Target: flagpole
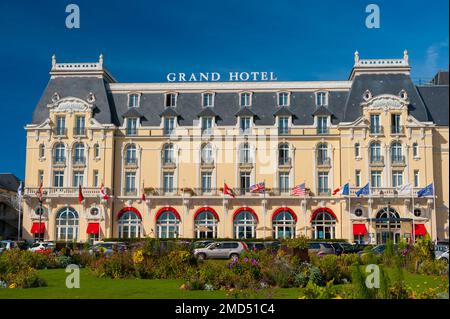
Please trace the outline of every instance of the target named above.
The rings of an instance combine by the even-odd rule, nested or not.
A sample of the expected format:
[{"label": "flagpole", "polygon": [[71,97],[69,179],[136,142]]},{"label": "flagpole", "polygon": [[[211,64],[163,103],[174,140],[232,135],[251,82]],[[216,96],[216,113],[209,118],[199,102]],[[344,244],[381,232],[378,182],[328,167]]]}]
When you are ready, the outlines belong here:
[{"label": "flagpole", "polygon": [[[433,228],[435,224],[433,221],[433,215],[436,216],[436,198],[435,191],[434,180],[432,184],[433,194],[433,205],[434,215],[432,211],[431,218],[431,238],[433,242],[433,234],[434,236]],[[437,233],[436,235],[436,242],[437,240]]]},{"label": "flagpole", "polygon": [[351,212],[351,200],[350,187],[350,183],[348,180],[348,208],[349,226],[349,233],[350,231],[349,237],[349,241],[351,240],[352,234],[352,229]]},{"label": "flagpole", "polygon": [[414,201],[414,187],[411,187],[412,205],[411,212],[412,210],[412,243],[415,244],[415,219],[414,208],[415,210]]},{"label": "flagpole", "polygon": [[224,188],[222,192],[222,197],[223,213],[224,219],[223,217],[222,230],[222,237],[225,238],[225,232],[226,226],[225,228],[226,218],[225,200],[225,179],[223,179],[223,188]]},{"label": "flagpole", "polygon": [[[372,226],[372,190],[369,183],[367,183],[369,187],[369,227],[371,230]],[[375,243],[376,245],[377,241],[376,228],[373,234],[374,234]],[[371,237],[370,240],[372,241]],[[370,237],[370,232],[369,235]]]},{"label": "flagpole", "polygon": [[263,240],[265,240],[266,236],[266,193],[265,184],[265,180],[262,182],[264,183],[263,198],[263,225],[264,229],[263,233],[264,237]]},{"label": "flagpole", "polygon": [[305,226],[304,224],[305,237],[309,237],[307,235],[307,220],[306,215],[307,209],[306,192],[306,182],[304,179],[304,188],[305,188],[303,193],[304,195],[304,200],[305,204],[304,211],[304,220]]},{"label": "flagpole", "polygon": [[21,222],[21,212],[22,194],[22,182],[20,182],[20,187],[19,185],[20,190],[18,198],[19,203],[18,204],[18,231],[17,240],[20,241]]}]

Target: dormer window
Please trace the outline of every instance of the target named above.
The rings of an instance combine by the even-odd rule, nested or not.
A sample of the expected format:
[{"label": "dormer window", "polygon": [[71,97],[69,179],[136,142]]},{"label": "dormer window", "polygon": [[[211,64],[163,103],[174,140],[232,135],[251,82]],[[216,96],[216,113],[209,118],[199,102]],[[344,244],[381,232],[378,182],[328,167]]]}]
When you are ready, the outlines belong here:
[{"label": "dormer window", "polygon": [[317,116],[317,134],[328,134],[329,130],[328,125],[328,116]]},{"label": "dormer window", "polygon": [[203,93],[203,97],[202,98],[203,102],[202,103],[203,107],[213,107],[214,103],[214,94],[212,93]]},{"label": "dormer window", "polygon": [[167,93],[165,97],[165,106],[168,107],[175,107],[176,105],[177,98],[177,94],[173,93]]},{"label": "dormer window", "polygon": [[164,120],[164,135],[171,135],[175,127],[175,117],[165,117]]},{"label": "dormer window", "polygon": [[130,136],[131,135],[137,135],[137,131],[138,119],[136,118],[127,118],[126,123],[126,134]]},{"label": "dormer window", "polygon": [[240,120],[240,129],[242,134],[250,134],[251,126],[251,117],[241,117]]},{"label": "dormer window", "polygon": [[202,134],[207,135],[212,133],[213,119],[213,117],[202,117],[201,122],[201,130]]},{"label": "dormer window", "polygon": [[316,95],[316,106],[318,107],[323,106],[327,106],[328,104],[328,97],[327,92],[317,92]]},{"label": "dormer window", "polygon": [[136,93],[132,93],[134,94],[129,94],[129,99],[128,104],[129,108],[135,108],[139,107],[139,105],[140,95]]},{"label": "dormer window", "polygon": [[278,106],[281,107],[285,107],[289,106],[289,93],[287,92],[282,92],[278,93]]},{"label": "dormer window", "polygon": [[241,107],[250,107],[251,105],[251,93],[241,93],[240,98],[240,103]]}]

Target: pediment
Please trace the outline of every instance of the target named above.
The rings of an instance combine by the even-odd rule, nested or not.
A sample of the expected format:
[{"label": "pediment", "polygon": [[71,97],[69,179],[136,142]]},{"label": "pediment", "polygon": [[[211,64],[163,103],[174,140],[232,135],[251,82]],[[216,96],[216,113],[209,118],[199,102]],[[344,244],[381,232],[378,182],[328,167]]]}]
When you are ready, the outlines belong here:
[{"label": "pediment", "polygon": [[87,112],[87,111],[91,112],[94,106],[93,103],[89,103],[86,101],[76,97],[67,97],[59,99],[52,103],[47,105],[51,112]]},{"label": "pediment", "polygon": [[388,94],[383,94],[371,98],[361,103],[361,107],[377,110],[383,110],[385,111],[393,109],[407,109],[409,102],[408,100],[400,98],[399,96]]}]

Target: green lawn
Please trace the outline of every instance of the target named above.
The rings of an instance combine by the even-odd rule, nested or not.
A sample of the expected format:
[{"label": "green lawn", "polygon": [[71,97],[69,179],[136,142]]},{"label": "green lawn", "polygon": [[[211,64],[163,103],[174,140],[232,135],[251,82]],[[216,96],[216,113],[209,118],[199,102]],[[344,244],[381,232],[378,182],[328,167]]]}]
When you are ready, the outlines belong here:
[{"label": "green lawn", "polygon": [[[189,299],[206,298],[204,299],[233,298],[225,291],[187,291],[179,288],[183,281],[181,280],[155,280],[133,279],[119,279],[115,280],[111,279],[98,278],[92,275],[88,269],[81,269],[80,289],[68,289],[65,285],[65,281],[67,274],[64,269],[39,270],[40,276],[45,279],[48,285],[48,287],[24,289],[0,289],[0,299],[13,298],[70,298],[85,298],[102,299],[125,298],[134,298],[139,299],[146,298]],[[432,287],[436,287],[444,282],[445,278],[432,276],[405,273],[405,278],[409,285],[415,290],[422,290]],[[295,299],[299,297],[300,293],[300,288],[290,288],[280,289],[269,289],[258,292],[258,298],[272,298]],[[391,270],[387,271],[391,276]]]}]

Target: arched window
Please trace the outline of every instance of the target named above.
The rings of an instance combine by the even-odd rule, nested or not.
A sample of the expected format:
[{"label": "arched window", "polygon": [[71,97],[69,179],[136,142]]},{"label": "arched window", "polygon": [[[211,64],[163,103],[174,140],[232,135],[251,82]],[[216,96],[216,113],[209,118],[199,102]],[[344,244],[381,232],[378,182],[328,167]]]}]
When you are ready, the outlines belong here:
[{"label": "arched window", "polygon": [[74,145],[74,149],[73,158],[74,163],[84,163],[85,161],[85,155],[84,157],[85,152],[85,148],[83,143],[77,143]]},{"label": "arched window", "polygon": [[170,210],[166,210],[159,215],[156,222],[157,230],[157,234],[158,238],[177,238],[179,235],[179,227],[180,221],[178,217],[174,212]]},{"label": "arched window", "polygon": [[391,156],[392,162],[402,162],[402,147],[401,143],[397,142],[393,142],[391,146]]},{"label": "arched window", "polygon": [[194,224],[195,226],[195,238],[217,238],[217,226],[218,220],[214,213],[208,210],[204,210],[200,212],[195,216]]},{"label": "arched window", "polygon": [[277,213],[276,213],[272,220],[273,236],[276,239],[295,238],[295,234],[296,222],[294,217],[289,210],[281,210]]},{"label": "arched window", "polygon": [[206,144],[202,145],[201,152],[201,162],[205,164],[208,164],[213,163],[213,150],[211,144],[207,143],[209,144]]},{"label": "arched window", "polygon": [[54,147],[54,162],[57,163],[64,163],[65,161],[65,145],[62,143],[56,143]]},{"label": "arched window", "polygon": [[65,207],[60,210],[57,214],[56,219],[56,239],[63,241],[76,241],[78,237],[78,232],[79,218],[78,214],[75,209],[69,207]]},{"label": "arched window", "polygon": [[381,160],[381,144],[378,142],[372,142],[370,145],[370,156],[371,162],[380,162]]},{"label": "arched window", "polygon": [[376,219],[377,219],[376,226],[379,229],[389,229],[387,228],[395,229],[399,229],[401,225],[401,223],[399,219],[400,217],[399,213],[393,208],[391,206],[390,208],[384,207],[377,212]]},{"label": "arched window", "polygon": [[118,223],[119,238],[139,238],[140,236],[141,230],[140,232],[141,226],[141,219],[135,212],[131,211],[125,211],[120,217]]},{"label": "arched window", "polygon": [[336,220],[334,216],[329,212],[325,210],[320,210],[315,212],[312,221],[313,235],[314,239],[335,239],[335,232]]},{"label": "arched window", "polygon": [[174,148],[173,144],[165,144],[163,147],[162,155],[163,163],[166,164],[171,164],[175,163],[174,156]]},{"label": "arched window", "polygon": [[327,143],[321,143],[317,145],[317,163],[320,165],[326,164],[328,161],[328,147]]},{"label": "arched window", "polygon": [[251,163],[250,148],[250,147],[248,143],[244,143],[240,145],[239,152],[239,162],[242,163]]},{"label": "arched window", "polygon": [[235,215],[233,223],[234,227],[234,239],[239,239],[256,238],[256,231],[257,221],[254,215],[250,211],[246,210],[243,210]]},{"label": "arched window", "polygon": [[278,152],[279,156],[278,155],[279,165],[285,165],[289,164],[290,157],[289,156],[289,144],[285,143],[281,143],[278,148]]},{"label": "arched window", "polygon": [[128,164],[136,164],[137,162],[137,149],[135,144],[130,144],[126,146],[125,153],[125,162]]}]

